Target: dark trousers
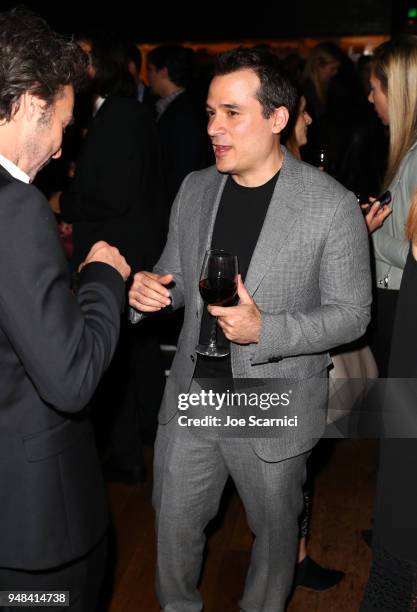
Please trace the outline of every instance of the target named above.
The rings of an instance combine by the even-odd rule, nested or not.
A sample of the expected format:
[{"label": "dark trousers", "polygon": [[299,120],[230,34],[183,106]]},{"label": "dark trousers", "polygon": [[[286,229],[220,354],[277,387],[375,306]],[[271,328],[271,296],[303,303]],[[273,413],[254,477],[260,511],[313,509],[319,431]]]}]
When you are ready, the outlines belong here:
[{"label": "dark trousers", "polygon": [[101,382],[92,400],[93,416],[100,451],[104,464],[108,467],[140,471],[143,466],[142,442],[154,442],[157,426],[157,416],[162,398],[165,382],[162,358],[156,332],[156,320],[145,321],[133,326],[125,320],[122,320],[120,339],[112,362]]},{"label": "dark trousers", "polygon": [[[104,537],[91,551],[82,557],[58,567],[47,570],[37,571],[30,571],[0,568],[0,591],[69,591],[70,607],[49,607],[36,607],[36,610],[47,612],[60,612],[64,611],[79,612],[95,612],[99,609],[98,604],[99,595],[105,569],[107,544],[107,537]],[[17,608],[6,606],[0,606],[1,612],[13,612]]]},{"label": "dark trousers", "polygon": [[373,319],[369,329],[369,341],[370,347],[376,361],[380,378],[387,378],[388,366],[396,308],[399,291],[378,288],[374,296]]}]

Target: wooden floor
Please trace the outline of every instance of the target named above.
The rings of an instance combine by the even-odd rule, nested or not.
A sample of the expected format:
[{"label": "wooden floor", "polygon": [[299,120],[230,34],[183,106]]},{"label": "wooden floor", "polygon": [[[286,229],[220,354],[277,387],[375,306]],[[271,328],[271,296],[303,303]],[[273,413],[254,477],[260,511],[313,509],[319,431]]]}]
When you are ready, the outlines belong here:
[{"label": "wooden floor", "polygon": [[[360,535],[361,530],[370,526],[374,494],[377,457],[377,446],[374,441],[341,440],[336,442],[324,440],[324,452],[329,457],[316,478],[309,546],[309,554],[323,565],[344,570],[347,576],[338,586],[324,593],[319,593],[298,588],[289,604],[288,612],[357,612],[368,573],[371,555]],[[140,486],[113,484],[109,486],[114,521],[117,552],[113,590],[109,612],[159,612],[159,607],[154,591],[155,548],[151,502],[152,483],[148,481]],[[206,612],[238,612],[238,600],[241,593],[248,564],[252,537],[247,527],[243,508],[231,485],[227,489],[219,517],[210,530],[207,559],[204,568],[201,585]],[[146,463],[151,466],[152,450],[146,448]]]}]

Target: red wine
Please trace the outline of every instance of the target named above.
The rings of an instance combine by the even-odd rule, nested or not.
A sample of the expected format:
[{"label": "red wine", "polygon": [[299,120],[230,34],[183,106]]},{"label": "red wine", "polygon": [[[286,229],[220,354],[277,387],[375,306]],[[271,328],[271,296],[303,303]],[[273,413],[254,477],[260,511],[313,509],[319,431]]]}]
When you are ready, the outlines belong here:
[{"label": "red wine", "polygon": [[216,278],[207,278],[199,281],[199,288],[201,296],[205,302],[209,304],[224,305],[233,300],[237,292],[237,284],[235,280]]}]

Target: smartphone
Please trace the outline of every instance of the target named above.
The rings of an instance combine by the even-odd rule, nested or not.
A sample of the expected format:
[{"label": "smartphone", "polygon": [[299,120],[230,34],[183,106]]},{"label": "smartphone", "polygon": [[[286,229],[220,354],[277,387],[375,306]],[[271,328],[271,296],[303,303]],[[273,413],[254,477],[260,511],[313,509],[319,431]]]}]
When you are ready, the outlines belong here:
[{"label": "smartphone", "polygon": [[[372,205],[377,202],[380,204],[379,208],[381,208],[391,202],[391,191],[387,190],[377,198],[373,204],[370,203],[362,205],[361,206],[363,214],[366,215],[369,211]],[[358,197],[358,201],[360,201],[359,199]]]},{"label": "smartphone", "polygon": [[376,201],[378,201],[380,205],[380,207],[390,204],[392,198],[391,196],[391,192],[388,190],[386,191],[378,197],[377,196]]}]

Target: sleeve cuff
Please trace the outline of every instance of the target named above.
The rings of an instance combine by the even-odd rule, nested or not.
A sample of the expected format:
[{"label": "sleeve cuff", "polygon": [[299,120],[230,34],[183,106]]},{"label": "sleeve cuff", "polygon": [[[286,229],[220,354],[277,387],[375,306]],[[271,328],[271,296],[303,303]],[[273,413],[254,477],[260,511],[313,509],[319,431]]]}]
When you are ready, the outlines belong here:
[{"label": "sleeve cuff", "polygon": [[91,262],[83,267],[80,273],[79,280],[79,284],[80,288],[87,283],[98,282],[109,288],[116,297],[122,310],[125,299],[125,283],[120,273],[114,268],[108,264],[101,262]]},{"label": "sleeve cuff", "polygon": [[262,312],[262,324],[260,336],[251,361],[253,365],[257,365],[272,362],[277,362],[281,360],[283,356],[276,354],[278,344],[276,315],[272,315]]}]

